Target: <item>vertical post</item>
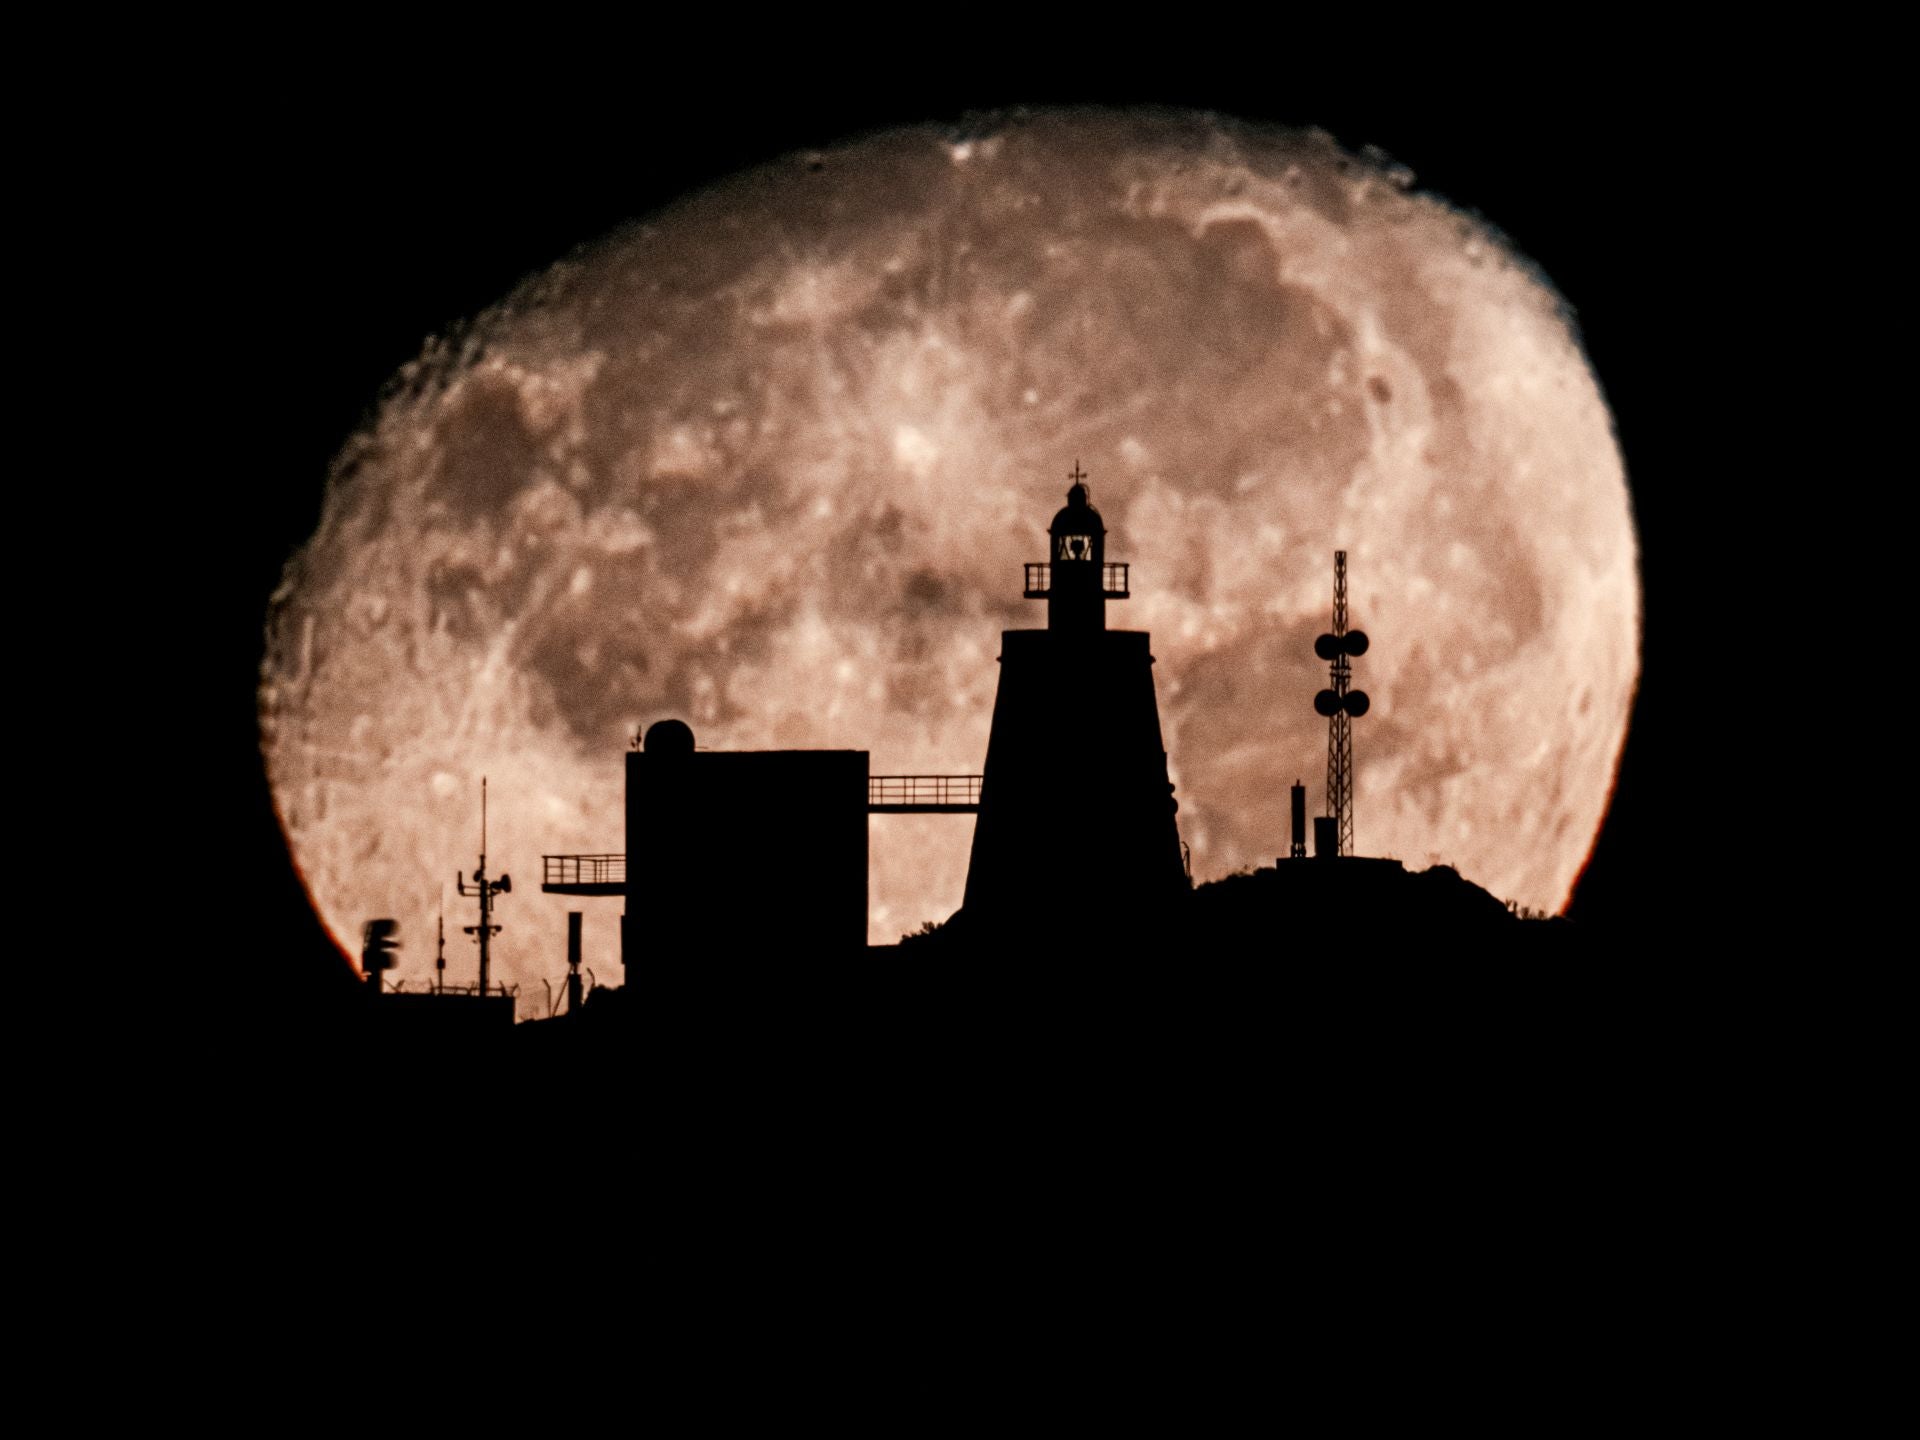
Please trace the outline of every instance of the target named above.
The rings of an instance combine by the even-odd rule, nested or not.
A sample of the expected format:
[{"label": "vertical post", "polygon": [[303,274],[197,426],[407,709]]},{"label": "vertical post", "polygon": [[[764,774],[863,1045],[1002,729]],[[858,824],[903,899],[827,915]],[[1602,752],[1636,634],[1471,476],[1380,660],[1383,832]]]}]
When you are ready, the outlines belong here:
[{"label": "vertical post", "polygon": [[480,882],[480,995],[485,996],[488,985],[488,940],[492,934],[493,896],[489,895],[486,880],[486,776],[480,776],[480,870],[474,871],[474,879]]},{"label": "vertical post", "polygon": [[1290,858],[1297,859],[1306,857],[1305,787],[1303,783],[1297,780],[1291,788],[1291,835]]},{"label": "vertical post", "polygon": [[580,1009],[582,999],[581,992],[582,929],[583,915],[581,911],[569,911],[568,916],[568,964],[567,989],[567,1014],[573,1014]]},{"label": "vertical post", "polygon": [[479,956],[479,992],[483,997],[489,992],[490,978],[490,963],[489,942],[491,930],[491,892],[485,880],[484,862],[476,874],[479,879],[479,897],[480,919],[478,934]]},{"label": "vertical post", "polygon": [[496,882],[487,877],[485,852],[486,834],[486,780],[483,775],[482,828],[480,866],[473,872],[474,890],[468,890],[465,876],[456,871],[457,889],[462,897],[477,896],[480,910],[479,925],[463,927],[465,932],[476,936],[479,948],[479,994],[484,998],[490,991],[490,938],[500,927],[490,922],[494,895],[510,891],[510,877],[503,875]]},{"label": "vertical post", "polygon": [[479,962],[479,993],[484,998],[489,991],[490,931],[491,897],[486,877],[487,778],[483,774],[482,797],[482,832],[480,850],[480,865],[475,877],[479,887],[480,901]]}]

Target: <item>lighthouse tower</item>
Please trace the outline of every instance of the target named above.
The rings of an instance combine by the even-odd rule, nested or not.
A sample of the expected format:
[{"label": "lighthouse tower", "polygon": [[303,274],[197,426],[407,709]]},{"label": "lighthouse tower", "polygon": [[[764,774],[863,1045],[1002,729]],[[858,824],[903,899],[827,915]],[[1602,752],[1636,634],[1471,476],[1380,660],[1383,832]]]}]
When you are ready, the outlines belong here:
[{"label": "lighthouse tower", "polygon": [[1105,605],[1129,597],[1128,566],[1105,561],[1105,528],[1076,462],[1066,504],[1051,521],[1050,560],[1026,566],[1025,597],[1048,603],[1047,629],[1003,631],[1000,673],[964,901],[966,924],[974,933],[1029,938],[1042,945],[1144,934],[1189,887],[1181,853],[1153,682],[1148,633],[1106,629]]}]

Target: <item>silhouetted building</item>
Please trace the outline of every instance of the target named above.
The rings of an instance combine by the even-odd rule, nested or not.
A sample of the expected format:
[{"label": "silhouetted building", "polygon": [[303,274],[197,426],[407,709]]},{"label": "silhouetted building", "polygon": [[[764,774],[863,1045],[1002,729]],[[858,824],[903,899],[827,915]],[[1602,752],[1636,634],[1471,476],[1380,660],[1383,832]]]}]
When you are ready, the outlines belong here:
[{"label": "silhouetted building", "polygon": [[856,952],[865,946],[868,887],[868,753],[864,751],[698,751],[690,727],[667,719],[648,728],[642,748],[626,755],[626,913],[622,923],[622,951],[629,978],[655,953],[670,959],[715,951],[810,956],[820,950]]},{"label": "silhouetted building", "polygon": [[1106,629],[1105,605],[1129,596],[1128,566],[1104,560],[1105,527],[1076,466],[1067,503],[1051,523],[1050,561],[1026,566],[1025,596],[1048,602],[1047,629],[1003,631],[999,679],[965,895],[966,926],[977,932],[1017,932],[1042,945],[1154,923],[1188,890],[1152,676],[1148,633]]}]

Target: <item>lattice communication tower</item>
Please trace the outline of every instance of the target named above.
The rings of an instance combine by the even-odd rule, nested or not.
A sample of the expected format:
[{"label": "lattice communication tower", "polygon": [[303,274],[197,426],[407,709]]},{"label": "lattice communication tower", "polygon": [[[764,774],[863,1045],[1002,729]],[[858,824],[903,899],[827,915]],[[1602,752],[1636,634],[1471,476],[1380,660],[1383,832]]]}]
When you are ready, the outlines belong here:
[{"label": "lattice communication tower", "polygon": [[1329,732],[1326,785],[1326,814],[1336,821],[1337,856],[1354,855],[1353,779],[1354,775],[1351,720],[1366,714],[1371,702],[1366,692],[1351,689],[1351,660],[1365,654],[1369,643],[1366,632],[1348,629],[1346,551],[1336,551],[1332,631],[1316,638],[1315,654],[1330,663],[1330,687],[1318,692],[1313,703],[1317,712],[1329,719]]}]

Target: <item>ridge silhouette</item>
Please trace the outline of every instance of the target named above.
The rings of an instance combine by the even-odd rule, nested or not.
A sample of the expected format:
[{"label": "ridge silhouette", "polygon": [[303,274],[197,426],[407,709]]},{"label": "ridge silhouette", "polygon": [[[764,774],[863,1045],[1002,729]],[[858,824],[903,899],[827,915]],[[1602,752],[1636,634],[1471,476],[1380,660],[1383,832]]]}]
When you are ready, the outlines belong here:
[{"label": "ridge silhouette", "polygon": [[[1410,873],[1397,860],[1351,856],[1351,733],[1339,727],[1329,744],[1329,815],[1314,818],[1315,857],[1306,858],[1304,786],[1293,786],[1290,852],[1272,865],[1194,887],[1179,838],[1146,633],[1107,629],[1106,606],[1131,596],[1129,567],[1105,558],[1106,529],[1077,460],[1066,502],[1049,523],[1049,560],[1025,565],[1025,597],[1047,602],[1045,628],[1003,631],[999,681],[982,777],[874,777],[865,750],[707,751],[682,719],[656,720],[626,753],[625,853],[543,857],[544,891],[618,900],[622,981],[584,986],[579,967],[584,912],[570,913],[563,998],[548,983],[547,1014],[515,1026],[516,994],[388,991],[395,923],[369,920],[355,1016],[367,1033],[401,1044],[617,1051],[632,1044],[697,1065],[712,1054],[732,1054],[745,1070],[808,1062],[824,1040],[855,1051],[907,1017],[920,1041],[936,1047],[1031,1032],[1088,1044],[1076,1015],[1128,1033],[1153,1026],[1157,1014],[1220,996],[1240,1018],[1335,1006],[1390,976],[1432,1016],[1467,995],[1478,1016],[1493,1003],[1483,983],[1507,964],[1577,961],[1582,943],[1567,921],[1526,919],[1445,865]],[[977,815],[964,904],[945,921],[885,947],[866,944],[870,818],[919,805]],[[1333,631],[1316,641],[1316,654],[1334,662],[1333,685],[1312,703],[1339,723],[1368,709],[1344,668],[1369,642],[1346,624],[1345,552],[1337,553]],[[480,924],[465,929],[485,940],[494,896],[509,884],[485,880],[484,781],[481,868],[473,872]]]}]

